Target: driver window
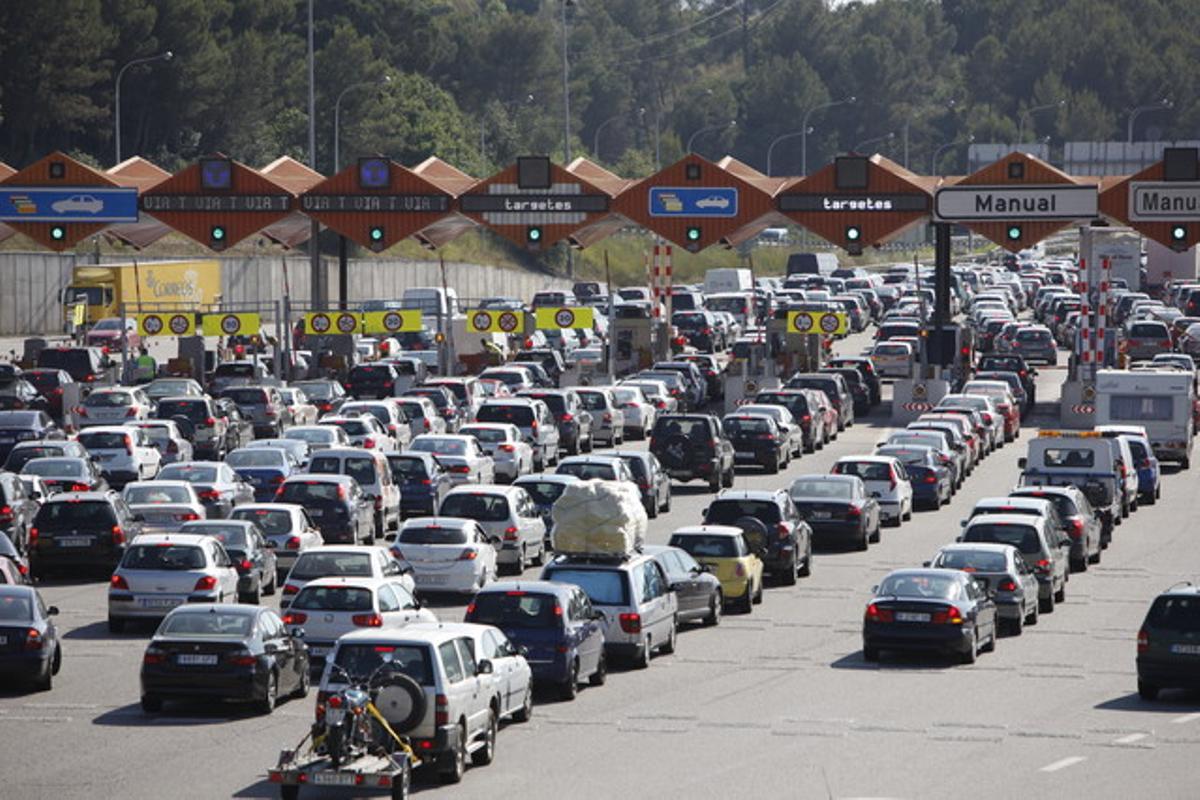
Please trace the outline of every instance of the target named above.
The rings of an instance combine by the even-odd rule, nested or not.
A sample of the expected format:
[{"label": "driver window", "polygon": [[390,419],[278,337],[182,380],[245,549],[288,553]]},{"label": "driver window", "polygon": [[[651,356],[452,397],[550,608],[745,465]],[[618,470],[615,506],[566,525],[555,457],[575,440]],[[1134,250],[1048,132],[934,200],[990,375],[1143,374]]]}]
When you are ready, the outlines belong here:
[{"label": "driver window", "polygon": [[466,676],[474,676],[477,671],[477,664],[474,652],[474,643],[470,640],[461,638],[456,640],[456,643],[462,658],[463,669]]},{"label": "driver window", "polygon": [[416,601],[411,593],[404,586],[392,583],[391,587],[394,592],[400,607],[404,610],[416,610],[417,606]]}]

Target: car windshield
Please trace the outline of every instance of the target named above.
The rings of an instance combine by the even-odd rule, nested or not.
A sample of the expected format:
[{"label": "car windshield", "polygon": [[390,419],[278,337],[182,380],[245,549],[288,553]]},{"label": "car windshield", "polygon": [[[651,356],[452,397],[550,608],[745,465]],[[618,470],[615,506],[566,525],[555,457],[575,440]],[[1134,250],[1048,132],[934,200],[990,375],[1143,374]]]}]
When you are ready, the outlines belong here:
[{"label": "car windshield", "polygon": [[77,439],[87,450],[110,449],[117,449],[124,450],[129,443],[129,434],[121,432],[89,431],[85,430],[78,435]]},{"label": "car windshield", "polygon": [[538,506],[551,506],[562,494],[567,484],[557,482],[545,481],[521,481],[517,484],[526,491]]},{"label": "car windshield", "polygon": [[789,493],[794,500],[847,500],[853,498],[853,485],[848,481],[816,480],[807,480],[799,479],[792,484]]},{"label": "car windshield", "polygon": [[106,502],[66,501],[48,503],[39,510],[35,522],[37,528],[42,531],[65,529],[88,529],[107,528],[116,522],[111,506]]},{"label": "car windshield", "polygon": [[89,408],[104,408],[127,407],[133,405],[133,395],[127,392],[94,391],[84,400],[83,405]]},{"label": "car windshield", "polygon": [[461,493],[448,495],[441,504],[439,515],[475,520],[485,522],[500,522],[509,519],[509,505],[506,496],[481,493]]},{"label": "car windshield", "polygon": [[231,613],[222,613],[214,611],[189,611],[171,613],[162,623],[156,632],[155,636],[210,638],[208,637],[223,637],[244,638],[250,635],[254,618],[251,614]]},{"label": "car windshield", "polygon": [[[433,682],[428,645],[357,644],[343,643],[337,647],[335,663],[350,676],[359,680],[365,679],[386,663],[414,680],[421,686],[431,686]],[[340,672],[335,672],[335,681],[344,679]]]},{"label": "car windshield", "polygon": [[231,515],[230,519],[251,521],[255,523],[268,535],[286,534],[293,532],[293,521],[292,514],[286,510],[274,510],[259,508],[257,509],[235,509]]},{"label": "car windshield", "polygon": [[372,459],[359,457],[319,457],[313,459],[309,468],[310,474],[344,474],[353,478],[361,485],[370,485],[376,482],[375,463]]},{"label": "car windshield", "polygon": [[731,558],[740,556],[737,540],[731,536],[725,536],[694,534],[674,534],[669,541],[669,545],[682,549],[697,559],[708,558]]},{"label": "car windshield", "polygon": [[834,469],[835,474],[852,475],[859,477],[864,481],[888,481],[892,479],[890,465],[885,463],[864,461],[842,461],[835,464]]},{"label": "car windshield", "polygon": [[433,453],[443,455],[467,455],[467,444],[463,441],[455,439],[419,438],[412,442],[409,448],[417,451]]},{"label": "car windshield", "polygon": [[339,483],[320,481],[293,481],[283,484],[276,501],[298,504],[319,503],[335,503],[346,499],[345,487]]},{"label": "car windshield", "polygon": [[373,594],[368,588],[336,586],[306,586],[299,593],[292,604],[291,608],[304,610],[346,612],[355,611],[373,611]]},{"label": "car windshield", "polygon": [[366,553],[324,552],[303,553],[296,562],[289,575],[300,580],[313,580],[323,577],[370,577],[372,573],[370,555]]},{"label": "car windshield", "polygon": [[887,596],[944,599],[956,599],[959,593],[958,583],[954,578],[919,574],[889,575],[880,585],[875,593],[878,598]]},{"label": "car windshield", "polygon": [[124,498],[130,505],[139,504],[189,503],[193,501],[193,496],[188,487],[180,486],[163,485],[157,482],[153,482],[144,485],[128,486],[124,491]]},{"label": "car windshield", "polygon": [[705,517],[706,524],[727,525],[734,525],[741,517],[752,517],[766,524],[772,525],[780,521],[780,513],[778,505],[773,501],[733,500],[728,499],[715,501],[710,505]]},{"label": "car windshield", "polygon": [[87,473],[83,460],[72,458],[37,458],[26,463],[22,469],[22,473],[47,477],[85,477]]},{"label": "car windshield", "polygon": [[468,542],[467,532],[465,528],[434,525],[406,527],[400,533],[398,542],[402,544],[423,545],[462,545]]},{"label": "car windshield", "polygon": [[970,572],[1003,572],[1007,570],[1008,564],[1006,556],[1002,553],[980,550],[965,550],[957,549],[941,552],[935,561],[935,566],[945,568],[958,569]]},{"label": "car windshield", "polygon": [[134,544],[128,549],[121,563],[120,569],[125,570],[175,571],[200,570],[206,566],[205,554],[201,548],[196,545],[165,544],[143,545]]},{"label": "car windshield", "polygon": [[162,480],[179,480],[191,483],[211,483],[216,481],[218,476],[216,467],[199,466],[188,464],[172,464],[163,468],[158,477]]},{"label": "car windshield", "polygon": [[740,417],[727,417],[722,420],[722,427],[728,437],[737,437],[773,433],[770,421],[764,417],[742,416]]},{"label": "car windshield", "polygon": [[286,465],[286,455],[281,451],[264,448],[257,448],[250,450],[237,450],[227,455],[225,461],[230,466],[236,468],[278,468]]},{"label": "car windshield", "polygon": [[1029,555],[1041,553],[1041,543],[1036,529],[1031,526],[1008,523],[989,523],[985,522],[969,526],[963,535],[963,542],[985,542],[1007,544],[1017,547],[1022,554]]},{"label": "car windshield", "polygon": [[468,614],[468,620],[473,623],[494,626],[503,629],[533,629],[556,628],[561,627],[561,609],[556,613],[557,598],[552,595],[520,591],[500,592],[496,591],[477,593],[472,603],[472,609]]},{"label": "car windshield", "polygon": [[582,569],[563,567],[546,570],[545,579],[577,585],[588,595],[593,604],[605,606],[622,606],[628,604],[628,594],[626,582],[620,570]]}]

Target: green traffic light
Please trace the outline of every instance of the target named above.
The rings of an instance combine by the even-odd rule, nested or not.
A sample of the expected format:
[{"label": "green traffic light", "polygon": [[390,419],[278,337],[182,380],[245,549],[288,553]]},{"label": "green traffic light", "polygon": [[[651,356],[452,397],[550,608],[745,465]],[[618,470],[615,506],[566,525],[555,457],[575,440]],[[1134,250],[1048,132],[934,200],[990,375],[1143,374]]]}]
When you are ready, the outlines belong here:
[{"label": "green traffic light", "polygon": [[216,242],[223,242],[226,237],[226,230],[221,226],[213,226],[211,230],[211,239]]},{"label": "green traffic light", "polygon": [[371,228],[369,232],[370,239],[374,242],[381,242],[384,237],[384,231],[382,227],[375,226]]},{"label": "green traffic light", "polygon": [[64,228],[60,226],[55,226],[50,229],[50,235],[53,240],[58,241],[64,240],[66,233]]},{"label": "green traffic light", "polygon": [[700,240],[701,236],[701,229],[698,227],[688,227],[686,231],[686,237],[691,242],[696,242]]},{"label": "green traffic light", "polygon": [[527,240],[530,242],[540,242],[542,238],[542,228],[534,226],[527,229]]},{"label": "green traffic light", "polygon": [[851,242],[858,242],[861,238],[861,229],[856,226],[848,226],[846,229],[846,239]]},{"label": "green traffic light", "polygon": [[1020,226],[1014,225],[1007,228],[1007,239],[1015,241],[1021,239],[1022,235],[1022,230]]},{"label": "green traffic light", "polygon": [[1177,225],[1172,227],[1170,235],[1172,240],[1176,242],[1181,242],[1187,239],[1187,230],[1185,226],[1181,225]]}]

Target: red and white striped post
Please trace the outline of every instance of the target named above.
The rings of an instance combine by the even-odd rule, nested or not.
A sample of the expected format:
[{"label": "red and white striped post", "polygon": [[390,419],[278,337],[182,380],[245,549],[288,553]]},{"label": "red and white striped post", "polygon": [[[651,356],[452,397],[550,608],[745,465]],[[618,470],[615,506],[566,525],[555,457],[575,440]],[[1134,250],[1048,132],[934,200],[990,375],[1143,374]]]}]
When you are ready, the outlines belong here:
[{"label": "red and white striped post", "polygon": [[673,288],[673,247],[669,244],[665,246],[665,280],[666,286],[665,290],[666,310],[666,318],[668,326],[670,326],[672,317],[673,305],[673,300],[672,296]]},{"label": "red and white striped post", "polygon": [[1106,358],[1106,339],[1107,317],[1108,313],[1107,300],[1111,263],[1110,258],[1103,258],[1101,262],[1101,270],[1099,287],[1097,299],[1097,321],[1096,325],[1097,335],[1097,353],[1095,359],[1098,368],[1105,366]]},{"label": "red and white striped post", "polygon": [[1087,367],[1091,363],[1092,347],[1090,317],[1091,313],[1090,294],[1090,288],[1086,279],[1087,274],[1086,259],[1080,259],[1080,271],[1085,277],[1082,286],[1082,300],[1080,312],[1080,342],[1079,351],[1080,364],[1084,366],[1083,374],[1079,376],[1085,379],[1089,377],[1086,373]]},{"label": "red and white striped post", "polygon": [[655,321],[660,320],[661,277],[660,246],[656,244],[653,248],[652,269],[652,297],[653,303],[652,312],[652,316]]}]

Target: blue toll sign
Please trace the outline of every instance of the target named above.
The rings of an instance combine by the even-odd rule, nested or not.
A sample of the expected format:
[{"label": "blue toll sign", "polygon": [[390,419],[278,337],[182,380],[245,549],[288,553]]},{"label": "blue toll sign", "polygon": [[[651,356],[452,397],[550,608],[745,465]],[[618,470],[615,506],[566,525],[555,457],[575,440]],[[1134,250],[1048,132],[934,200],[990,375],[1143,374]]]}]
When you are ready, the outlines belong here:
[{"label": "blue toll sign", "polygon": [[87,186],[79,187],[26,187],[0,186],[0,221],[59,223],[81,222],[96,223],[132,223],[138,221],[138,196],[136,188]]},{"label": "blue toll sign", "polygon": [[649,192],[649,215],[656,217],[735,217],[738,212],[738,189],[730,187],[650,187]]}]

